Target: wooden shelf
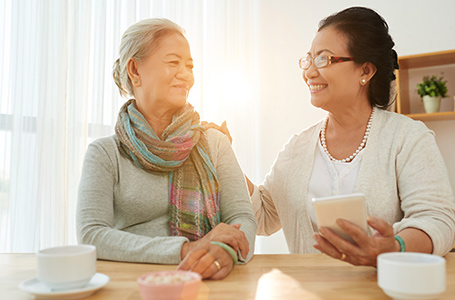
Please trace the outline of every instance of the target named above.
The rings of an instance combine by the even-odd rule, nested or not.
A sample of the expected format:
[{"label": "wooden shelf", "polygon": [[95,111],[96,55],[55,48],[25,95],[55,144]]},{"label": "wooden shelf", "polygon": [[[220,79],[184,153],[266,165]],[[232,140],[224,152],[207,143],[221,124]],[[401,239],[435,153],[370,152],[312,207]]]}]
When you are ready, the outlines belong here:
[{"label": "wooden shelf", "polygon": [[449,51],[444,51],[429,53],[405,56],[400,57],[399,60],[400,69],[406,69],[427,67],[446,64],[451,63],[455,63],[454,57],[455,53],[455,50],[447,50]]},{"label": "wooden shelf", "polygon": [[[404,114],[414,119],[425,121],[448,120],[455,120],[455,112],[453,111],[441,112],[432,114],[420,113],[411,113],[411,98],[415,99],[416,96],[413,88],[416,81],[416,71],[424,70],[430,75],[434,74],[438,70],[449,70],[448,74],[444,74],[444,79],[451,83],[455,82],[455,54],[455,50],[447,50],[438,52],[419,54],[399,57],[398,59],[400,70],[396,72],[397,80],[397,91],[396,112],[399,113]],[[449,88],[450,96],[454,93],[455,89]],[[410,81],[412,86],[410,87]]]},{"label": "wooden shelf", "polygon": [[405,115],[415,120],[428,121],[447,120],[455,120],[455,111],[451,112],[445,112],[431,113],[411,114],[407,114]]}]

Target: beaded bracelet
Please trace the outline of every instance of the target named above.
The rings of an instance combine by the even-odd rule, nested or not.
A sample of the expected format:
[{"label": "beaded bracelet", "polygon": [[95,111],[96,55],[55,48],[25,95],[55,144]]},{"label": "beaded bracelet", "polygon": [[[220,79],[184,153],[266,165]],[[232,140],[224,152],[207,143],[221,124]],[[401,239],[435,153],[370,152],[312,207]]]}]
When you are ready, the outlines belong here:
[{"label": "beaded bracelet", "polygon": [[400,236],[396,235],[394,236],[397,241],[398,241],[400,245],[400,249],[399,252],[405,252],[405,243],[404,241]]},{"label": "beaded bracelet", "polygon": [[238,257],[234,250],[229,246],[221,242],[216,241],[212,241],[211,244],[219,246],[225,250],[232,256],[233,260],[233,265],[236,265],[238,261]]}]

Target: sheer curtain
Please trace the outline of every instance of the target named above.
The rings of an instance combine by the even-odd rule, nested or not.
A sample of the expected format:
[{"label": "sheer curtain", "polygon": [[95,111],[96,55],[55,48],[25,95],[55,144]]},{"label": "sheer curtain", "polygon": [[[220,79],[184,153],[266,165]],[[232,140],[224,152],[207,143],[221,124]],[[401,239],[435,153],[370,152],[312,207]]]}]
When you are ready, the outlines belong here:
[{"label": "sheer curtain", "polygon": [[33,252],[46,247],[76,243],[75,224],[75,208],[83,158],[88,144],[98,137],[112,134],[118,110],[125,100],[120,97],[111,77],[111,67],[117,56],[121,35],[128,26],[141,19],[153,17],[167,17],[186,29],[195,62],[195,84],[188,100],[195,105],[204,120],[219,122],[226,120],[235,139],[233,145],[243,168],[252,177],[256,173],[255,158],[258,132],[256,111],[258,103],[257,90],[257,37],[255,33],[258,0],[177,1],[63,0],[0,0],[0,248],[0,252]]}]

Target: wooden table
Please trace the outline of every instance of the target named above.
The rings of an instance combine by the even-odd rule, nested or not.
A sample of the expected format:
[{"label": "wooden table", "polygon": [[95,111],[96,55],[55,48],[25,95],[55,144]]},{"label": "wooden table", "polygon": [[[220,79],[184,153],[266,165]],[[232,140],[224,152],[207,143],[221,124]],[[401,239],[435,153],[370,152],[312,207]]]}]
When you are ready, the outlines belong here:
[{"label": "wooden table", "polygon": [[[371,267],[355,267],[343,262],[335,260],[321,254],[296,254],[292,255],[257,255],[246,265],[237,265],[229,276],[220,281],[203,281],[198,300],[251,299],[259,300],[302,299],[309,300],[332,299],[347,299],[352,300],[359,299],[391,299],[378,287],[376,269]],[[137,277],[146,272],[162,270],[174,270],[176,265],[162,265],[123,263],[106,261],[97,261],[97,272],[110,276],[111,281],[104,287],[87,299],[92,300],[140,300],[138,285],[136,281]],[[34,254],[0,254],[0,299],[11,300],[28,300],[34,297],[19,290],[17,286],[22,281],[36,276],[36,259]],[[439,299],[455,299],[455,253],[450,253],[446,256],[447,268],[447,290]]]}]

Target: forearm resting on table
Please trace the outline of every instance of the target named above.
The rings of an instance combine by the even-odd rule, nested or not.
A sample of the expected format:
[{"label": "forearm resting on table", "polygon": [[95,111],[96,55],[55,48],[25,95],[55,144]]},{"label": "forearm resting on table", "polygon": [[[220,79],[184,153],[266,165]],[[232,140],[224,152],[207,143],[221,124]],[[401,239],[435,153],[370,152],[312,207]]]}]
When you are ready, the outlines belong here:
[{"label": "forearm resting on table", "polygon": [[[401,237],[405,243],[405,252],[412,252],[433,253],[433,244],[431,239],[426,233],[419,229],[415,228],[407,228],[396,234]],[[400,246],[397,240],[396,242],[397,248],[399,252]]]}]

